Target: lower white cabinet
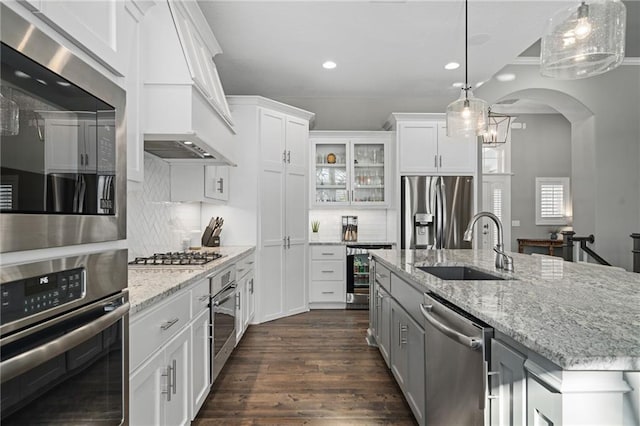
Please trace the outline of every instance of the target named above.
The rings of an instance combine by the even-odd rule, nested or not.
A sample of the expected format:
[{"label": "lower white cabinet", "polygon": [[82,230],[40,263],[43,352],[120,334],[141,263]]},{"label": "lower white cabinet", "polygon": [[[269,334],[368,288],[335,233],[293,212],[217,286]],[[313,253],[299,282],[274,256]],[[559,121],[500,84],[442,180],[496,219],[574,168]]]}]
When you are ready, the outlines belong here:
[{"label": "lower white cabinet", "polygon": [[534,376],[530,375],[527,379],[527,389],[526,393],[527,409],[527,424],[537,426],[558,426],[562,425],[562,395],[561,393],[546,386]]},{"label": "lower white cabinet", "polygon": [[425,335],[424,330],[399,304],[392,300],[390,303],[391,307],[391,340],[390,344],[391,356],[391,370],[401,388],[418,424],[424,424],[425,402]]},{"label": "lower white cabinet", "polygon": [[243,321],[243,328],[246,330],[248,326],[253,319],[255,315],[255,275],[254,270],[251,270],[249,274],[247,275],[245,291],[246,293],[245,301],[245,305]]},{"label": "lower white cabinet", "polygon": [[387,365],[390,366],[390,355],[391,333],[391,299],[389,294],[382,286],[378,285],[376,297],[377,299],[377,313],[376,340],[380,351]]},{"label": "lower white cabinet", "polygon": [[130,425],[185,425],[190,423],[190,364],[189,360],[190,336],[190,328],[185,328],[167,343],[163,350],[156,353],[130,376]]},{"label": "lower white cabinet", "polygon": [[192,344],[191,359],[192,372],[191,381],[191,419],[193,420],[209,394],[210,386],[210,343],[209,334],[210,314],[208,308],[199,314],[193,321],[191,328],[191,340]]},{"label": "lower white cabinet", "polygon": [[236,340],[236,345],[239,343],[245,331],[244,326],[244,317],[246,309],[246,301],[247,297],[246,290],[246,280],[243,276],[237,283],[235,298],[236,313],[235,318]]},{"label": "lower white cabinet", "polygon": [[236,345],[239,343],[250,322],[253,320],[255,313],[255,298],[254,294],[255,284],[255,254],[250,254],[237,262],[237,276],[236,303]]},{"label": "lower white cabinet", "polygon": [[526,406],[526,386],[527,380],[524,365],[526,359],[524,355],[495,339],[491,339],[491,352],[490,395],[489,400],[491,425],[497,426],[522,425],[527,424]]},{"label": "lower white cabinet", "polygon": [[310,308],[317,308],[324,309],[331,308],[344,309],[346,301],[346,251],[344,245],[312,245],[310,248],[310,271],[309,298]]}]

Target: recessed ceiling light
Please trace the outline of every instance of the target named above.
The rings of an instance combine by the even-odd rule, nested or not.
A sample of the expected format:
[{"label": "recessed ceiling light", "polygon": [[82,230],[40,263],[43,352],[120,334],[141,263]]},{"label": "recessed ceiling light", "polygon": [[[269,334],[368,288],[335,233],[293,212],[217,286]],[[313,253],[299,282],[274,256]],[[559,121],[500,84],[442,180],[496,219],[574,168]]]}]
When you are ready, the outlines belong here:
[{"label": "recessed ceiling light", "polygon": [[464,86],[464,82],[456,82],[452,84],[453,87],[460,88]]},{"label": "recessed ceiling light", "polygon": [[14,72],[15,76],[16,76],[20,78],[30,78],[30,75],[22,71],[18,70],[17,70]]},{"label": "recessed ceiling light", "polygon": [[212,155],[210,153],[206,152],[203,154],[205,157],[211,157]]},{"label": "recessed ceiling light", "polygon": [[475,87],[478,88],[482,86],[484,83],[485,85],[485,81],[481,81],[477,83],[476,83]]},{"label": "recessed ceiling light", "polygon": [[496,79],[501,82],[507,82],[512,81],[516,79],[516,75],[512,73],[504,73],[496,76]]},{"label": "recessed ceiling light", "polygon": [[326,69],[333,69],[337,67],[337,65],[335,62],[331,61],[326,61],[321,65]]},{"label": "recessed ceiling light", "polygon": [[187,145],[191,145],[194,143],[190,141],[184,141],[184,144]]},{"label": "recessed ceiling light", "polygon": [[447,70],[454,70],[460,67],[460,64],[456,62],[452,62],[448,63],[443,67]]},{"label": "recessed ceiling light", "polygon": [[41,84],[45,85],[49,84],[45,81],[41,79],[37,79],[35,80]]},{"label": "recessed ceiling light", "polygon": [[70,86],[71,84],[65,81],[57,81],[56,83],[61,86],[66,87]]}]

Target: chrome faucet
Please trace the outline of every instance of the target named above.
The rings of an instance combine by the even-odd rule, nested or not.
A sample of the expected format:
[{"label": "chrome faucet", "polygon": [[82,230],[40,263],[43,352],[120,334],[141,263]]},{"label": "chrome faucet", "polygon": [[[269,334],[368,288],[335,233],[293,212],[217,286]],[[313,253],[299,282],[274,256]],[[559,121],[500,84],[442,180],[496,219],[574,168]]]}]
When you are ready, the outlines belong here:
[{"label": "chrome faucet", "polygon": [[496,269],[501,269],[512,272],[514,271],[513,258],[504,252],[503,231],[503,227],[499,218],[494,214],[490,212],[478,212],[469,223],[463,238],[466,241],[472,241],[473,235],[473,228],[476,222],[482,217],[486,217],[492,220],[496,224],[497,232],[497,239],[498,241],[496,245],[493,249],[496,253],[495,264]]}]

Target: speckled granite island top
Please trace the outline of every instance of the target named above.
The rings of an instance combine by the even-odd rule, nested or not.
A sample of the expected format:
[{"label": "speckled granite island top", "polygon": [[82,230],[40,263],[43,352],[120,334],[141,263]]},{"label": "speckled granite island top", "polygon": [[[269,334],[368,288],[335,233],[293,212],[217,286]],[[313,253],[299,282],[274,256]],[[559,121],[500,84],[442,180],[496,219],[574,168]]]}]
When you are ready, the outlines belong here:
[{"label": "speckled granite island top", "polygon": [[149,266],[129,265],[128,272],[128,286],[131,306],[130,313],[133,315],[158,303],[183,288],[204,279],[209,275],[234,263],[245,255],[255,251],[255,247],[234,246],[230,247],[206,248],[204,250],[217,252],[225,256],[200,267],[196,266],[189,267],[185,266],[167,267],[159,266]]},{"label": "speckled granite island top", "polygon": [[[375,258],[398,275],[434,292],[508,336],[566,370],[640,370],[640,274],[625,272],[587,264],[566,262],[558,258],[513,253],[515,273],[498,272],[494,267],[494,253],[490,251],[468,250],[378,250],[372,252]],[[421,271],[416,266],[449,266],[466,265],[502,276],[507,281],[446,281]]]}]

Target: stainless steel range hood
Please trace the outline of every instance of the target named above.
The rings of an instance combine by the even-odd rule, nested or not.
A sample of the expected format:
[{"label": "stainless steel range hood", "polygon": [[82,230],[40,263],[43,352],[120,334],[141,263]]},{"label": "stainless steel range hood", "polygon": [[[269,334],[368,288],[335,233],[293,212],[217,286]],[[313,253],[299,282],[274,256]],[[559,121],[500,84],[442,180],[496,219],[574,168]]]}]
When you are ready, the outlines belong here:
[{"label": "stainless steel range hood", "polygon": [[221,50],[197,2],[158,1],[147,13],[143,22],[143,43],[144,83],[143,98],[145,151],[172,163],[200,163],[210,165],[221,164],[236,165],[229,156],[233,151],[235,129],[213,58]]}]

